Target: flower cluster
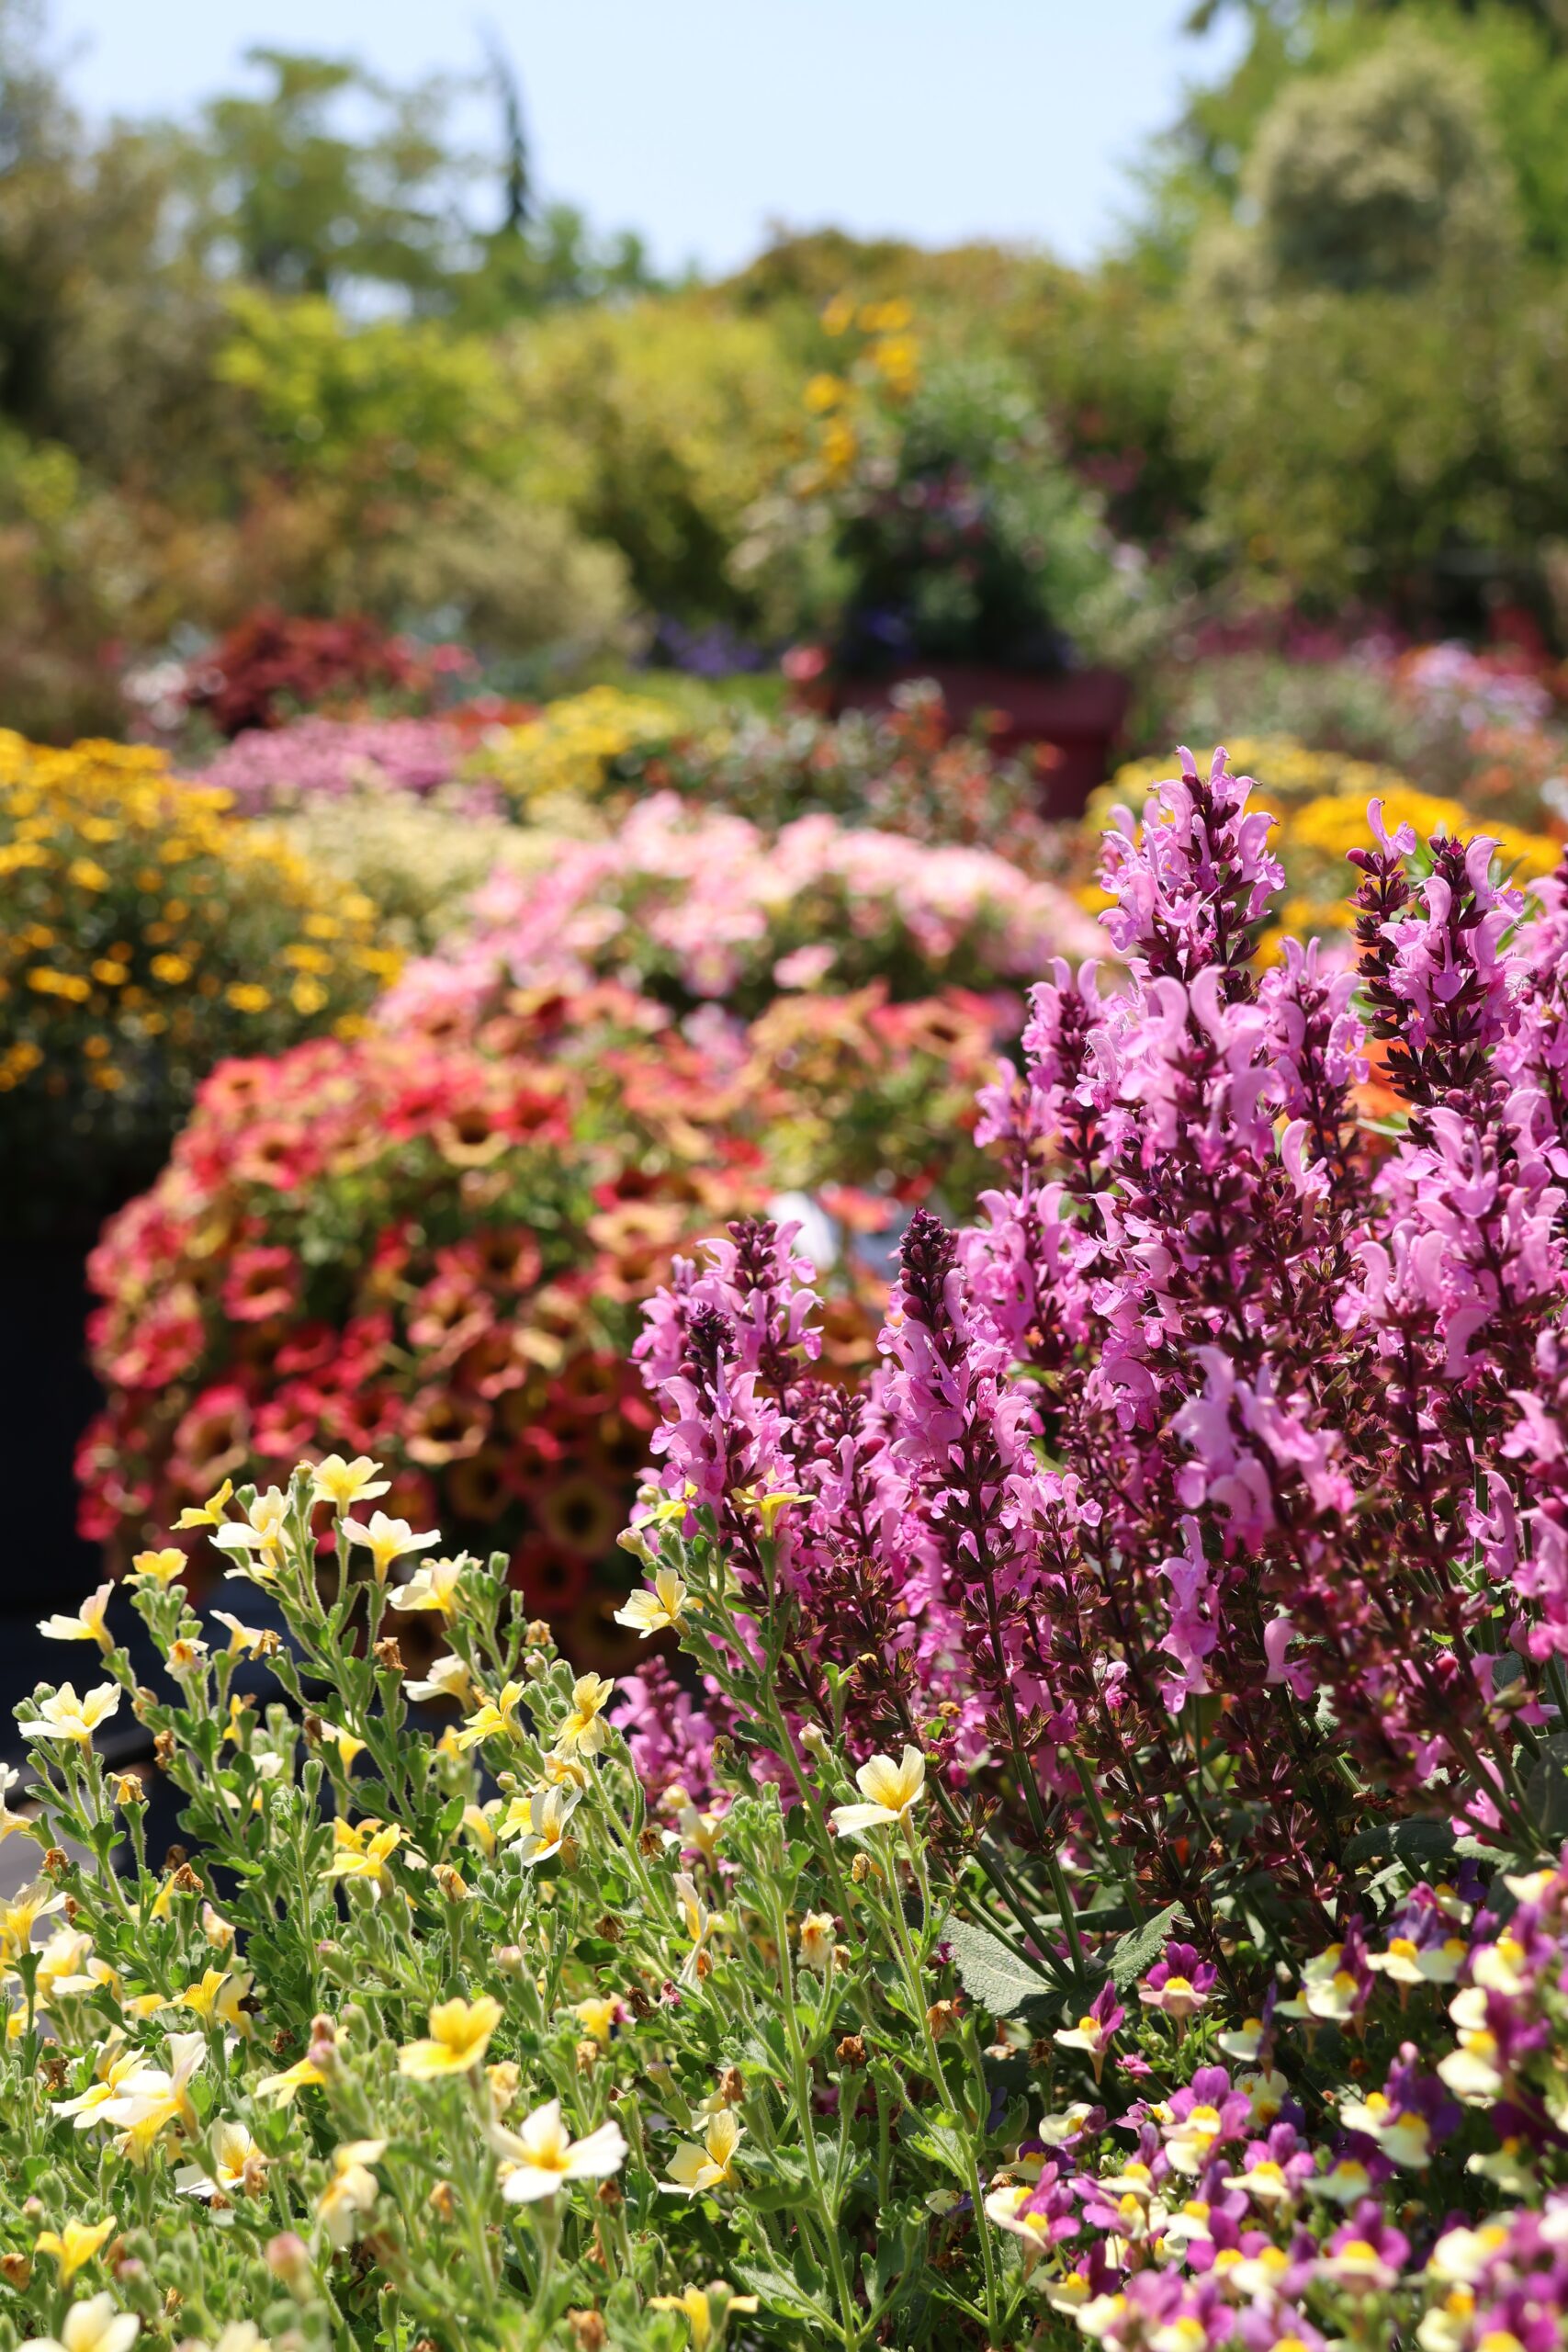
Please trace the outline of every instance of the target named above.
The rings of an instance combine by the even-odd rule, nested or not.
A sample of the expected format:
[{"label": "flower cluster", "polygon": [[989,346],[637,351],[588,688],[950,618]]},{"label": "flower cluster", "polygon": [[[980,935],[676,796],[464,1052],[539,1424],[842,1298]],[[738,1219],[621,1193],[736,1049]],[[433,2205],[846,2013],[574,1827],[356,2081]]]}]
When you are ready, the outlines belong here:
[{"label": "flower cluster", "polygon": [[[626,1359],[638,1300],[669,1272],[671,1251],[783,1190],[827,1188],[826,1207],[849,1237],[886,1228],[899,1204],[874,1188],[886,1169],[923,1190],[940,1171],[947,1199],[972,1199],[975,1174],[957,1124],[991,1056],[986,1009],[958,1000],[892,1008],[871,997],[785,1003],[719,1052],[685,1043],[659,1008],[608,989],[570,1003],[541,998],[492,1023],[479,1045],[380,1035],[223,1066],[208,1080],[159,1182],[110,1222],[90,1270],[104,1302],[92,1325],[93,1359],[109,1401],[81,1447],[84,1530],[127,1557],[146,1534],[251,1461],[288,1464],[303,1450],[375,1452],[388,1462],[396,1511],[422,1524],[436,1515],[460,1541],[503,1550],[534,1612],[564,1620],[575,1655],[604,1649],[610,1600],[601,1588],[646,1457],[652,1416]],[[871,1334],[844,1269],[833,1346],[841,1362],[869,1355]],[[962,1140],[938,1170],[932,1140],[953,1127]]]},{"label": "flower cluster", "polygon": [[1093,930],[1064,893],[983,849],[933,849],[889,833],[842,827],[827,814],[799,818],[770,838],[740,816],[690,809],[672,793],[655,794],[632,811],[612,840],[570,844],[536,875],[502,874],[476,895],[471,921],[434,956],[412,965],[385,1003],[390,1023],[473,1029],[515,988],[581,988],[610,977],[682,1009],[715,1000],[747,1018],[782,990],[885,981],[896,999],[916,998],[947,985],[983,989],[1018,981],[1052,952],[1084,952]]},{"label": "flower cluster", "polygon": [[457,645],[418,648],[362,614],[325,619],[289,616],[270,608],[252,612],[198,660],[187,665],[179,697],[187,711],[202,718],[224,739],[252,729],[275,727],[299,714],[389,700],[404,707],[428,703],[442,680],[470,675],[475,666],[472,656]]},{"label": "flower cluster", "polygon": [[553,805],[571,797],[593,801],[634,773],[637,763],[671,741],[680,725],[673,710],[656,699],[602,685],[549,703],[536,716],[491,736],[476,763],[485,775],[493,777],[513,808],[525,817],[547,820]]},{"label": "flower cluster", "polygon": [[[1309,751],[1289,738],[1237,742],[1227,754],[1233,774],[1257,774],[1256,807],[1278,820],[1271,844],[1285,875],[1285,895],[1275,923],[1261,944],[1265,961],[1281,955],[1286,935],[1328,935],[1352,928],[1353,913],[1344,888],[1345,859],[1365,837],[1366,808],[1372,797],[1382,801],[1391,825],[1409,823],[1420,839],[1461,835],[1476,822],[1472,815],[1458,803],[1421,790],[1390,769],[1332,752]],[[1502,821],[1489,812],[1485,822],[1502,865],[1517,881],[1530,883],[1551,872],[1562,852],[1558,842]],[[1097,838],[1112,808],[1121,803],[1137,808],[1158,777],[1159,763],[1146,760],[1126,766],[1094,797],[1085,825],[1085,839]],[[1103,907],[1107,894],[1091,888],[1083,894],[1087,903]]]},{"label": "flower cluster", "polygon": [[224,793],[176,781],[159,752],[93,741],[53,752],[0,731],[0,872],[7,913],[0,945],[0,1091],[7,1100],[6,1208],[11,1215],[99,1211],[155,1169],[197,1080],[227,1051],[274,1049],[318,1031],[352,1028],[399,962],[381,939],[377,909],[363,894],[331,886],[283,846],[237,820]]},{"label": "flower cluster", "polygon": [[[234,807],[247,817],[291,810],[324,797],[339,799],[368,793],[399,793],[426,799],[455,782],[470,750],[461,730],[448,718],[400,718],[357,720],[310,716],[276,728],[252,728],[240,734],[206,765],[203,782],[230,795]],[[497,797],[470,787],[463,806],[490,813]]]}]

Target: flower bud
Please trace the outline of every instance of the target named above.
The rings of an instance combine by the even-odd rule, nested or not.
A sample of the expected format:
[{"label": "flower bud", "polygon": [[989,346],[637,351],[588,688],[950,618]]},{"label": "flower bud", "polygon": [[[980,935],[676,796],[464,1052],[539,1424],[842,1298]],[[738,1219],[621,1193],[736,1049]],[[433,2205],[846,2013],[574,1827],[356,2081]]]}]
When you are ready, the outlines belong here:
[{"label": "flower bud", "polygon": [[269,2240],[265,2249],[265,2259],[276,2277],[293,2292],[299,2294],[310,2288],[310,2260],[308,2247],[296,2233],[290,2231],[278,2233]]}]

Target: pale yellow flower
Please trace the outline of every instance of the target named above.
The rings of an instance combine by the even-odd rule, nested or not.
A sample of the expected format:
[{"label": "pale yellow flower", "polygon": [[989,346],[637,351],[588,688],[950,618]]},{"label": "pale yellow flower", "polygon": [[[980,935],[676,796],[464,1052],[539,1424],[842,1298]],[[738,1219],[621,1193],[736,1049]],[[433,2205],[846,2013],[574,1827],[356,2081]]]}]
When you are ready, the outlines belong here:
[{"label": "pale yellow flower", "polygon": [[423,1549],[440,1541],[439,1530],[416,1534],[409,1522],[377,1510],[367,1525],[351,1519],[344,1521],[344,1532],[349,1543],[369,1550],[375,1581],[379,1585],[385,1585],[392,1562],[411,1552]]},{"label": "pale yellow flower", "polygon": [[255,2096],[276,2098],[280,2106],[288,2106],[300,2089],[323,2085],[327,2078],[323,2071],[308,2055],[281,2072],[263,2078],[254,2084]]},{"label": "pale yellow flower", "polygon": [[389,1597],[392,1607],[401,1612],[437,1611],[446,1617],[457,1611],[460,1583],[470,1563],[465,1555],[455,1558],[443,1558],[420,1566],[401,1587],[394,1589]]},{"label": "pale yellow flower", "polygon": [[333,1743],[336,1749],[341,1768],[345,1774],[349,1772],[356,1757],[365,1750],[367,1743],[351,1731],[323,1718],[321,1722],[321,1736]]},{"label": "pale yellow flower", "polygon": [[601,2042],[609,2042],[615,2023],[619,2006],[615,1998],[596,1996],[583,1999],[574,2006],[572,2013],[588,2035]]},{"label": "pale yellow flower", "polygon": [[525,1687],[519,1680],[508,1680],[493,1701],[484,1699],[474,1714],[451,1734],[453,1744],[459,1751],[470,1747],[485,1738],[498,1735],[514,1737],[518,1736],[516,1710],[524,1696]]},{"label": "pale yellow flower", "polygon": [[261,2165],[251,2132],[243,2123],[227,2120],[209,2131],[213,2169],[209,2173],[197,2163],[178,2166],[174,2175],[175,2192],[203,2199],[220,2194],[230,2198],[247,2189]]},{"label": "pale yellow flower", "polygon": [[50,2255],[57,2261],[59,2283],[62,2288],[68,2286],[80,2269],[92,2260],[118,2226],[112,2215],[90,2225],[73,2219],[67,2220],[60,2233],[51,2229],[40,2232],[34,2244],[34,2253]]},{"label": "pale yellow flower", "polygon": [[344,1515],[361,1500],[372,1499],[389,1491],[389,1481],[379,1476],[382,1465],[361,1454],[349,1461],[335,1453],[325,1457],[312,1471],[311,1503],[328,1502],[338,1516]]},{"label": "pale yellow flower", "polygon": [[333,2246],[342,2252],[362,2234],[362,2224],[373,2211],[381,2187],[370,2166],[378,2162],[385,2152],[385,2140],[354,2141],[340,2146],[333,2153],[333,2176],[318,2201],[318,2216]]},{"label": "pale yellow flower", "polygon": [[682,1623],[690,1589],[680,1575],[671,1568],[661,1567],[655,1571],[652,1589],[633,1593],[622,1608],[614,1612],[615,1622],[637,1631],[642,1637],[665,1629],[678,1630]]},{"label": "pale yellow flower", "polygon": [[696,2196],[716,2187],[737,2185],[732,2163],[744,2129],[733,2112],[726,2107],[709,2116],[702,2142],[680,2143],[671,2161],[668,2178],[659,2184],[662,2190]]},{"label": "pale yellow flower", "polygon": [[227,1505],[231,1498],[234,1491],[231,1480],[226,1478],[213,1495],[201,1507],[185,1507],[175,1523],[176,1532],[184,1532],[204,1526],[220,1527],[224,1523]]},{"label": "pale yellow flower", "polygon": [[578,1793],[555,1785],[534,1792],[525,1802],[529,1818],[518,1847],[519,1859],[525,1866],[532,1866],[559,1855],[566,1839],[570,1820],[580,1800]]},{"label": "pale yellow flower", "polygon": [[440,1698],[451,1699],[460,1706],[469,1705],[473,1696],[470,1672],[465,1661],[455,1653],[449,1653],[433,1661],[426,1678],[405,1681],[404,1690],[407,1698],[417,1702]]},{"label": "pale yellow flower", "polygon": [[608,1727],[603,1719],[603,1711],[615,1689],[614,1681],[591,1673],[577,1678],[573,1686],[571,1710],[556,1734],[555,1746],[563,1755],[594,1755],[604,1747],[608,1737]]},{"label": "pale yellow flower", "polygon": [[83,1601],[75,1615],[55,1613],[39,1622],[38,1631],[49,1638],[63,1640],[94,1640],[106,1653],[116,1645],[106,1626],[107,1608],[114,1589],[112,1582],[106,1581]]},{"label": "pale yellow flower", "polygon": [[581,2140],[573,2141],[563,2121],[558,2100],[553,2100],[533,2111],[515,2132],[493,2123],[489,2133],[491,2144],[502,2157],[502,2196],[509,2203],[531,2202],[551,2197],[570,2181],[607,2177],[622,2166],[627,2147],[619,2125],[610,2120]]},{"label": "pale yellow flower", "polygon": [[118,1683],[100,1684],[79,1698],[73,1683],[65,1682],[52,1696],[33,1702],[38,1712],[31,1716],[17,1715],[17,1728],[28,1738],[74,1741],[90,1745],[96,1728],[118,1712],[122,1694]]},{"label": "pale yellow flower", "polygon": [[186,2008],[205,2022],[220,2024],[240,2038],[249,2040],[254,2034],[253,2019],[241,2005],[249,1995],[253,1980],[251,1972],[219,1971],[209,1967],[201,1978],[174,1996],[170,2006]]},{"label": "pale yellow flower", "polygon": [[809,1506],[813,1498],[807,1494],[791,1490],[764,1491],[754,1488],[737,1489],[735,1500],[756,1510],[762,1521],[764,1536],[771,1538],[774,1533],[777,1519],[785,1509],[795,1505]]},{"label": "pale yellow flower", "polygon": [[275,1486],[257,1495],[242,1521],[226,1521],[213,1538],[218,1547],[236,1558],[236,1566],[226,1572],[229,1577],[243,1577],[265,1586],[276,1582],[284,1564],[284,1528],[288,1498]]},{"label": "pale yellow flower", "polygon": [[898,1764],[886,1755],[874,1756],[858,1769],[855,1778],[865,1803],[836,1806],[831,1816],[834,1827],[840,1835],[860,1836],[870,1827],[895,1825],[907,1819],[924,1792],[925,1759],[914,1747],[907,1745]]},{"label": "pale yellow flower", "polygon": [[214,1620],[229,1631],[228,1656],[243,1655],[253,1657],[276,1638],[268,1629],[253,1627],[245,1623],[231,1612],[214,1609]]},{"label": "pale yellow flower", "polygon": [[835,1947],[836,1927],[832,1915],[822,1912],[811,1912],[804,1917],[800,1924],[798,1951],[800,1965],[819,1973],[826,1972],[832,1960]]},{"label": "pale yellow flower", "polygon": [[755,2312],[759,2307],[757,2297],[733,2294],[723,2281],[713,2281],[705,2290],[689,2283],[678,2296],[650,2296],[649,2307],[680,2312],[689,2324],[692,2352],[707,2352],[717,2339],[717,2331],[725,2323],[728,2314]]},{"label": "pale yellow flower", "polygon": [[187,1565],[186,1555],[177,1547],[170,1546],[155,1550],[145,1550],[134,1555],[128,1581],[138,1583],[151,1583],[165,1588],[186,1572]]},{"label": "pale yellow flower", "polygon": [[104,2292],[85,2301],[73,2303],[64,2316],[59,2338],[46,2337],[28,2339],[20,2348],[20,2352],[129,2352],[140,2331],[141,2323],[135,2314],[118,2312],[110,2294]]}]

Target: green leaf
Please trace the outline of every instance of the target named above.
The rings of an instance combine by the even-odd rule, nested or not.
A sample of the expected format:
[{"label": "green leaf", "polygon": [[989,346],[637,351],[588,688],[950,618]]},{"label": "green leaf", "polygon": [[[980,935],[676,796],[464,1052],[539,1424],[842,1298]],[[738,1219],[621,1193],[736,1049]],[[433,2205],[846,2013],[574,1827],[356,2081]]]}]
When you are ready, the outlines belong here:
[{"label": "green leaf", "polygon": [[1558,1732],[1544,1739],[1526,1786],[1526,1796],[1531,1815],[1546,1840],[1554,1843],[1568,1836],[1568,1733]]},{"label": "green leaf", "polygon": [[832,2314],[822,2305],[808,2299],[794,2279],[773,2265],[754,2260],[733,2262],[728,2267],[735,2280],[744,2290],[756,2294],[768,2308],[784,2316],[833,2327]]},{"label": "green leaf", "polygon": [[990,1930],[949,1914],[942,1924],[942,1938],[951,1949],[964,1989],[976,2003],[996,2018],[1014,2015],[1031,2003],[1049,1997],[1058,1989]]},{"label": "green leaf", "polygon": [[1111,1952],[1109,1969],[1111,1979],[1120,1993],[1136,1982],[1158,1958],[1177,1921],[1186,1924],[1186,1916],[1179,1903],[1172,1903],[1139,1928],[1120,1938]]}]

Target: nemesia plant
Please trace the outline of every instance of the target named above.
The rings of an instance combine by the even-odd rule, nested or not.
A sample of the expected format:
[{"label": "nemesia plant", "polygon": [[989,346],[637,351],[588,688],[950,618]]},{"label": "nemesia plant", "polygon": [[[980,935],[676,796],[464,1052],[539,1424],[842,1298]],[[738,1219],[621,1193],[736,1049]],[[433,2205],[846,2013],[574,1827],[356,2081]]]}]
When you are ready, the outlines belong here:
[{"label": "nemesia plant", "polygon": [[[646,1577],[621,1613],[649,1663],[617,1680],[567,1667],[504,1578],[397,1510],[378,1456],[336,1453],[273,1486],[222,1484],[180,1517],[235,1585],[234,1608],[193,1608],[182,1544],[142,1551],[129,1581],[43,1629],[94,1662],[22,1709],[33,1774],[0,1828],[47,1844],[43,1869],[0,1917],[15,1993],[3,2056],[0,2319],[17,2342],[178,2340],[580,2346],[1113,2346],[1113,2352],[1551,2352],[1568,2324],[1568,1853],[1563,1838],[1562,985],[1568,873],[1525,899],[1495,873],[1492,845],[1371,824],[1357,853],[1355,967],[1298,944],[1260,975],[1254,954],[1281,880],[1249,782],[1184,760],[1105,850],[1117,983],[1061,966],[1036,989],[1022,1068],[982,1095],[998,1179],[971,1227],[911,1216],[870,1378],[840,1374],[793,1228],[747,1216],[674,1269],[636,1349],[660,1417],[626,1548]],[[157,1867],[139,1776],[106,1767],[97,1743],[129,1713],[186,1804],[181,1848]],[[451,1650],[443,1676],[408,1680],[402,1631],[438,1597]],[[1350,1103],[1376,1041],[1403,1114],[1365,1126]],[[116,1636],[133,1609],[163,1663],[143,1684]]]},{"label": "nemesia plant", "polygon": [[656,793],[632,810],[611,841],[567,843],[548,867],[527,875],[499,873],[475,895],[470,922],[408,969],[383,1004],[389,1023],[476,1026],[515,988],[577,988],[611,977],[683,1011],[704,1001],[720,1002],[743,1018],[761,1011],[780,990],[883,981],[895,998],[914,998],[945,986],[992,989],[1020,980],[1053,951],[1084,952],[1095,934],[1064,892],[981,849],[930,848],[889,833],[843,827],[826,814],[799,818],[771,837],[736,815],[693,810],[671,793]]}]

